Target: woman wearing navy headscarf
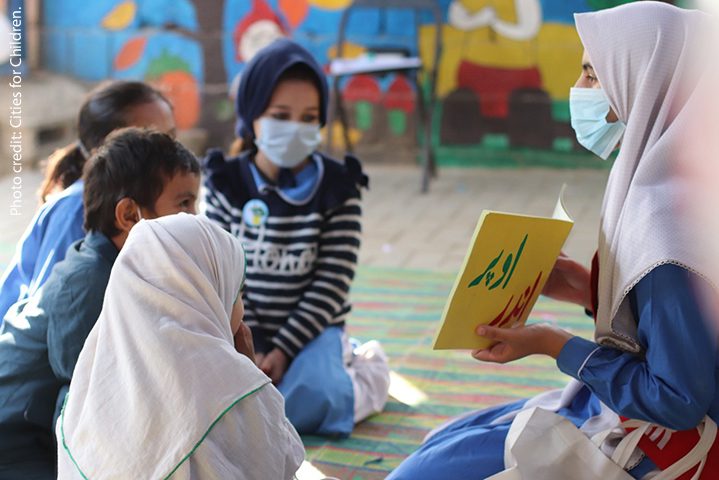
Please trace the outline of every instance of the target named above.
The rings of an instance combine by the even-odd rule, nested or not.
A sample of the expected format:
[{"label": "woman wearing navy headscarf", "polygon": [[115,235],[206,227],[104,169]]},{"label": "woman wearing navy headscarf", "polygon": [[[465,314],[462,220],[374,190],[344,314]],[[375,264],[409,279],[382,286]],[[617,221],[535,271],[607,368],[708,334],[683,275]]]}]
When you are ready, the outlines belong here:
[{"label": "woman wearing navy headscarf", "polygon": [[308,51],[289,40],[281,38],[259,52],[243,70],[236,97],[237,133],[242,141],[242,150],[237,157],[226,159],[220,151],[210,152],[204,166],[206,176],[203,210],[207,216],[242,240],[247,252],[247,279],[244,293],[245,321],[253,331],[258,366],[270,377],[285,397],[287,416],[300,433],[349,435],[355,423],[382,409],[388,396],[389,374],[386,358],[377,342],[373,341],[352,349],[344,331],[344,325],[351,308],[348,296],[356,265],[361,236],[360,188],[368,184],[357,159],[348,156],[343,164],[316,151],[321,141],[320,128],[325,125],[328,99],[327,84],[323,71]]}]

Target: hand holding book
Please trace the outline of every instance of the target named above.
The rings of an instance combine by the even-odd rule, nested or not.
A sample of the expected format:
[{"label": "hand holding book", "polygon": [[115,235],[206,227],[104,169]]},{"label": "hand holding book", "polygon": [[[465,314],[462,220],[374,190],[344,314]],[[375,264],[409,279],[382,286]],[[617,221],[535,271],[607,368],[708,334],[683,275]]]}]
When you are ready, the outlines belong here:
[{"label": "hand holding book", "polygon": [[535,354],[544,354],[556,359],[566,343],[572,336],[569,332],[548,324],[532,324],[532,325],[508,328],[493,327],[482,325],[477,328],[477,334],[494,342],[489,348],[473,350],[472,355],[476,360],[498,363],[506,363]]}]

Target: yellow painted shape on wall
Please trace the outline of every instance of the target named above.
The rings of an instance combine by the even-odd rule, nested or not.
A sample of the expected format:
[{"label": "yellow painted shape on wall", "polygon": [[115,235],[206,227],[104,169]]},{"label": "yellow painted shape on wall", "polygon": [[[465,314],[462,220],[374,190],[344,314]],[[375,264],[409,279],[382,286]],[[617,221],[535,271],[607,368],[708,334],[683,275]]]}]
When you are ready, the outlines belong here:
[{"label": "yellow painted shape on wall", "polygon": [[485,210],[480,217],[464,262],[446,305],[440,326],[435,339],[433,349],[478,349],[490,347],[491,341],[475,334],[475,328],[482,323],[508,328],[524,324],[541,292],[573,224],[571,220],[537,217],[503,213]]},{"label": "yellow painted shape on wall", "polygon": [[[508,39],[493,41],[486,35],[488,28],[464,33],[448,25],[443,26],[443,47],[437,78],[437,93],[440,98],[445,96],[457,88],[457,75],[460,64],[464,61],[491,68],[511,69],[516,68],[539,68],[541,75],[543,87],[554,100],[567,100],[569,90],[578,76],[582,53],[581,43],[574,27],[569,25],[544,23],[535,40],[518,42]],[[421,56],[424,64],[430,66],[434,59],[434,25],[424,25],[420,31],[420,40]]]},{"label": "yellow painted shape on wall", "polygon": [[[442,51],[437,80],[437,93],[440,98],[455,90],[457,85],[457,73],[460,65],[463,61],[491,68],[515,69],[529,68],[537,66],[537,55],[534,41],[516,41],[501,37],[493,32],[488,28],[483,28],[466,32],[445,24],[443,28],[442,39]],[[421,57],[426,65],[432,65],[434,50],[434,26],[423,26],[420,30]]]},{"label": "yellow painted shape on wall", "polygon": [[[464,32],[445,25],[443,29],[443,43],[437,82],[437,94],[441,97],[446,95],[457,87],[457,73],[460,65],[463,61],[491,68],[514,69],[537,67],[537,55],[532,42],[503,39],[497,36],[495,40],[491,40],[486,29]],[[424,46],[434,42],[434,26],[422,27],[420,33],[421,45]],[[422,49],[421,56],[426,64],[432,64],[433,48]]]},{"label": "yellow painted shape on wall", "polygon": [[[445,25],[442,28],[442,52],[439,61],[436,90],[438,98],[444,97],[457,88],[457,73],[462,57],[462,50],[456,45],[447,41],[448,31],[452,28]],[[423,63],[428,69],[432,67],[434,63],[435,27],[433,26],[422,26],[419,31],[420,53]]]},{"label": "yellow painted shape on wall", "polygon": [[487,27],[469,32],[461,32],[456,30],[447,36],[447,41],[463,52],[462,56],[465,61],[489,67],[502,68],[515,68],[520,69],[529,68],[536,65],[537,61],[536,52],[534,48],[534,41],[519,41],[500,36]]},{"label": "yellow painted shape on wall", "polygon": [[[331,126],[334,146],[336,149],[338,145],[343,146],[344,139],[343,134],[342,126],[339,121],[335,121]],[[362,132],[358,129],[350,126],[348,131],[350,140],[355,146],[362,139]],[[328,130],[331,125],[327,125],[321,129],[321,134],[324,144],[327,140]]]},{"label": "yellow painted shape on wall", "polygon": [[330,10],[335,10],[344,9],[352,3],[352,0],[309,0],[310,4],[317,7]]},{"label": "yellow painted shape on wall", "polygon": [[[459,49],[463,52],[461,56],[463,60],[490,67],[505,68],[527,68],[536,64],[536,58],[533,53],[531,40],[518,41],[501,36],[488,26],[466,31],[459,30],[448,23],[446,30],[446,44]],[[518,20],[514,1],[464,0],[462,4],[471,15],[486,7],[490,7],[495,10],[497,18],[507,23],[514,23]]]},{"label": "yellow painted shape on wall", "polygon": [[[368,50],[363,46],[355,43],[349,42],[345,42],[343,49],[343,58],[355,58],[365,53]],[[337,48],[336,44],[328,48],[328,58],[333,59],[337,58]]]},{"label": "yellow painted shape on wall", "polygon": [[475,13],[487,7],[493,8],[496,12],[497,18],[506,22],[515,23],[517,20],[517,14],[514,1],[510,0],[461,0],[460,3],[471,13]]},{"label": "yellow painted shape on wall", "polygon": [[105,29],[112,30],[121,30],[126,28],[131,24],[135,17],[137,10],[136,2],[132,0],[125,0],[114,7],[103,19],[101,24]]},{"label": "yellow painted shape on wall", "polygon": [[570,89],[578,78],[581,68],[581,60],[583,49],[581,42],[574,26],[562,24],[546,23],[542,28],[539,35],[536,48],[539,67],[542,78],[543,87],[554,100],[564,100],[568,99]]}]

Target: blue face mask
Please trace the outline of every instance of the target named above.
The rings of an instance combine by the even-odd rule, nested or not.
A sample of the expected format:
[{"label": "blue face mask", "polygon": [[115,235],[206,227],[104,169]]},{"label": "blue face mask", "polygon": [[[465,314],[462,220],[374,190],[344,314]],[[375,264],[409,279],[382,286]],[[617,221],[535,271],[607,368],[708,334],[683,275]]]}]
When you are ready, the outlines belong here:
[{"label": "blue face mask", "polygon": [[620,141],[626,128],[625,124],[620,121],[608,123],[606,117],[610,110],[610,104],[603,90],[590,88],[570,88],[570,110],[571,124],[576,133],[577,140],[583,146],[603,159],[606,160]]},{"label": "blue face mask", "polygon": [[283,120],[279,120],[263,116],[260,120],[260,132],[255,142],[259,150],[273,163],[281,168],[293,168],[298,165],[317,149],[321,142],[320,128],[319,124],[309,124]]}]

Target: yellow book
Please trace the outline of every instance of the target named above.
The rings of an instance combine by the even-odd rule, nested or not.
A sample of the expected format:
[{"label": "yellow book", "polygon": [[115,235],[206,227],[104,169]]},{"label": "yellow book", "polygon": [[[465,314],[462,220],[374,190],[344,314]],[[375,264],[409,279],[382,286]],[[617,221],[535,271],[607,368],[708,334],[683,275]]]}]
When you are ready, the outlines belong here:
[{"label": "yellow book", "polygon": [[441,323],[434,341],[433,349],[480,349],[489,347],[492,342],[475,334],[477,325],[484,324],[508,328],[524,324],[543,288],[573,224],[563,205],[561,193],[553,218],[537,217],[484,210],[480,217],[464,262],[445,307]]}]

